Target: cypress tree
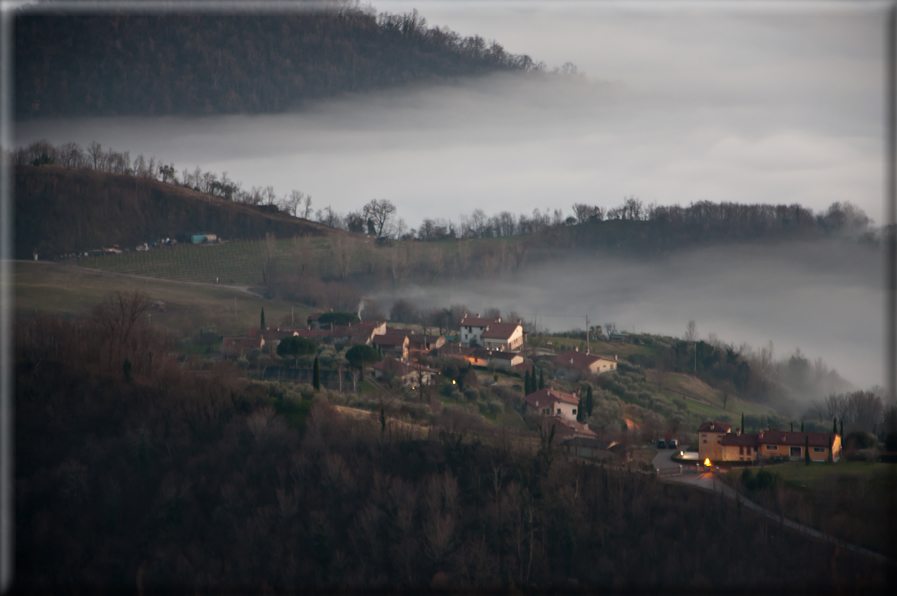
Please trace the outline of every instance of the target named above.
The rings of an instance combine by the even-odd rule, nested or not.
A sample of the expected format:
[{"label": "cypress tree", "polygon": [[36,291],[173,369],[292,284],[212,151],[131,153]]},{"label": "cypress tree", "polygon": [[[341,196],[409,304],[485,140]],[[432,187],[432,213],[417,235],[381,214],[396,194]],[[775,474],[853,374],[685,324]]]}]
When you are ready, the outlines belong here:
[{"label": "cypress tree", "polygon": [[793,432],[793,422],[791,422],[790,425],[790,431]]},{"label": "cypress tree", "polygon": [[525,396],[530,394],[531,392],[531,384],[530,379],[529,370],[525,370],[525,380],[524,394]]},{"label": "cypress tree", "polygon": [[538,390],[544,389],[544,370],[540,368],[539,378]]},{"label": "cypress tree", "polygon": [[838,434],[837,431],[837,419],[835,418],[833,418],[833,429],[832,433],[834,434]]},{"label": "cypress tree", "polygon": [[583,404],[581,399],[580,399],[578,404],[576,421],[581,423],[585,422],[585,415],[583,409]]},{"label": "cypress tree", "polygon": [[806,465],[810,465],[809,441],[809,439],[807,435],[805,438],[805,461]]},{"label": "cypress tree", "polygon": [[843,418],[841,418],[840,421],[840,435],[843,437],[844,430],[843,425]]},{"label": "cypress tree", "polygon": [[260,329],[263,330],[265,329],[265,318],[264,309],[262,306],[261,310],[260,321]]},{"label": "cypress tree", "polygon": [[741,420],[741,427],[742,433],[745,433],[746,432],[744,414],[742,411]]},{"label": "cypress tree", "polygon": [[802,420],[800,430],[802,432],[804,432],[804,423]]},{"label": "cypress tree", "polygon": [[320,382],[320,378],[319,361],[317,355],[314,360],[313,367],[313,386],[316,391],[320,390],[321,386]]},{"label": "cypress tree", "polygon": [[831,434],[828,438],[828,462],[831,463],[833,462],[833,440]]},{"label": "cypress tree", "polygon": [[591,385],[587,386],[586,403],[586,409],[587,415],[589,418],[592,414],[594,405],[592,389]]}]

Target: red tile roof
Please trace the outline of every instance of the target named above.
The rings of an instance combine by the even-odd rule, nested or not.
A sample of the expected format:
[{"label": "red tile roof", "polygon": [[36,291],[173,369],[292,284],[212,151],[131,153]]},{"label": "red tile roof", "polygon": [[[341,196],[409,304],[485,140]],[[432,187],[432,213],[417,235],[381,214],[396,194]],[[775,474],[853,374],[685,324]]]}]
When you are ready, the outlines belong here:
[{"label": "red tile roof", "polygon": [[721,444],[724,446],[744,446],[755,447],[759,446],[758,435],[756,434],[744,434],[738,435],[734,433],[728,433],[722,437]]},{"label": "red tile roof", "polygon": [[786,445],[793,446],[804,446],[807,439],[809,439],[809,445],[813,447],[830,447],[830,442],[836,435],[827,433],[805,432],[775,431],[770,430],[759,433],[758,440],[760,444]]},{"label": "red tile roof", "polygon": [[386,335],[378,335],[374,336],[373,343],[377,345],[390,346],[404,346],[408,340],[408,336],[388,334]]},{"label": "red tile roof", "polygon": [[497,339],[508,340],[515,332],[520,325],[513,323],[490,323],[487,330],[482,333],[482,338],[487,339]]},{"label": "red tile roof", "polygon": [[597,434],[579,422],[569,420],[556,416],[544,418],[543,424],[546,429],[550,429],[551,425],[555,425],[555,433],[561,436],[570,436],[597,437]]},{"label": "red tile roof", "polygon": [[523,397],[525,401],[534,407],[538,408],[559,402],[563,402],[575,405],[579,404],[580,398],[572,394],[562,392],[547,388],[545,388]]},{"label": "red tile roof", "polygon": [[731,424],[715,421],[707,422],[702,424],[698,427],[697,432],[708,432],[727,433],[731,431]]}]

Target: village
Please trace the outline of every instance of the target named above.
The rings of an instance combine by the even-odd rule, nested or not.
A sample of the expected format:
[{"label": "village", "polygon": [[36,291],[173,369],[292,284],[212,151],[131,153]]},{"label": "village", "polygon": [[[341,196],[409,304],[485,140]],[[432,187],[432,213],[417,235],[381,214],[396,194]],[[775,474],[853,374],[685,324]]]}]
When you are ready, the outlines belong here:
[{"label": "village", "polygon": [[[353,313],[318,312],[309,316],[304,327],[253,328],[244,336],[222,338],[221,352],[224,357],[246,363],[264,353],[279,355],[284,365],[292,354],[294,365],[304,360],[304,367],[265,366],[261,378],[312,382],[318,389],[322,375],[332,381],[335,373],[340,391],[344,390],[343,374],[351,379],[352,391],[359,391],[360,381],[412,401],[436,391],[448,396],[468,382],[505,399],[529,430],[552,436],[559,448],[574,456],[614,463],[631,463],[640,446],[679,450],[661,454],[642,467],[662,472],[667,462],[678,463],[678,468],[708,470],[712,467],[805,460],[809,462],[837,462],[841,456],[841,437],[836,424],[830,433],[779,430],[766,428],[754,433],[746,433],[743,414],[740,428],[728,422],[709,420],[692,429],[644,429],[630,419],[618,432],[603,432],[588,428],[594,402],[591,383],[618,370],[619,356],[593,354],[589,348],[566,350],[532,346],[522,320],[507,321],[464,312],[454,333],[413,325],[390,325],[381,320],[363,321]],[[607,335],[607,344],[630,342],[627,333],[613,332]],[[334,370],[323,370],[318,361],[328,360]],[[512,390],[499,383],[499,376],[511,381]],[[341,357],[325,358],[341,352]]]}]

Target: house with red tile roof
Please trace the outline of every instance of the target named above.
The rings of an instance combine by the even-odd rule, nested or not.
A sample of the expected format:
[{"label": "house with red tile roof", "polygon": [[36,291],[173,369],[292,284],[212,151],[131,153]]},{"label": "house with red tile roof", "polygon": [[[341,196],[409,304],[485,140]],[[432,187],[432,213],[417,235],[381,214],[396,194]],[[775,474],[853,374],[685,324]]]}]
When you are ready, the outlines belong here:
[{"label": "house with red tile roof", "polygon": [[543,430],[547,432],[553,427],[555,431],[555,436],[560,439],[569,439],[574,438],[593,439],[597,438],[597,434],[593,431],[589,429],[587,424],[580,423],[574,420],[569,420],[560,416],[550,416],[542,419]]},{"label": "house with red tile roof", "polygon": [[404,361],[408,359],[409,353],[409,336],[397,334],[384,334],[373,336],[373,345],[380,353],[384,357],[390,356],[396,359]]},{"label": "house with red tile roof", "polygon": [[771,458],[780,458],[794,460],[804,460],[808,449],[811,461],[823,462],[828,461],[839,461],[841,453],[841,438],[838,434],[828,433],[764,430],[757,433],[742,433],[739,428],[733,433],[729,424],[715,422],[706,422],[699,427],[699,454],[702,460],[706,458],[714,462],[756,461]]},{"label": "house with red tile roof", "polygon": [[420,364],[399,361],[392,358],[387,358],[377,363],[371,367],[372,373],[375,379],[381,379],[391,374],[401,378],[406,385],[415,386],[419,383],[426,385],[434,384],[436,378],[439,373],[435,370]]},{"label": "house with red tile roof", "polygon": [[723,436],[731,432],[731,425],[727,423],[717,421],[703,422],[697,430],[699,447],[699,456],[701,460],[709,459],[716,462],[722,458],[722,440]]},{"label": "house with red tile roof", "polygon": [[460,323],[460,340],[462,345],[469,346],[472,342],[487,349],[506,351],[517,351],[523,346],[524,336],[522,324],[519,320],[515,323],[502,322],[500,318],[496,319],[482,318],[478,315],[471,317],[465,314]]},{"label": "house with red tile roof", "polygon": [[612,358],[590,354],[588,351],[580,352],[577,347],[575,350],[563,353],[556,356],[555,361],[557,367],[573,371],[586,372],[590,374],[599,374],[616,370],[618,362],[616,356]]},{"label": "house with red tile roof", "polygon": [[549,388],[545,388],[527,395],[523,398],[526,405],[526,411],[546,416],[557,416],[569,421],[576,421],[580,398],[576,395],[555,390]]}]

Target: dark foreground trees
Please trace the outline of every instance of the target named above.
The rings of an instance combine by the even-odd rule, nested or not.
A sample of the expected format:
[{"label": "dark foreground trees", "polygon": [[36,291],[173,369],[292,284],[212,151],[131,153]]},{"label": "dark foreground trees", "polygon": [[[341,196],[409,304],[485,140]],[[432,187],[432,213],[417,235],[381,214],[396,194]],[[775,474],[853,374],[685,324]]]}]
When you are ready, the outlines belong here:
[{"label": "dark foreground trees", "polygon": [[444,589],[625,590],[798,588],[803,591],[867,592],[883,587],[884,569],[841,549],[794,534],[718,496],[660,483],[652,476],[566,461],[560,453],[519,451],[498,437],[488,445],[434,428],[427,439],[414,439],[390,425],[384,433],[376,420],[344,418],[323,400],[316,401],[303,421],[277,384],[250,383],[222,364],[208,376],[191,375],[159,358],[126,383],[118,370],[107,369],[101,354],[82,349],[92,336],[90,322],[19,321],[16,331],[16,579],[22,589],[44,592],[260,591],[264,589]]}]

